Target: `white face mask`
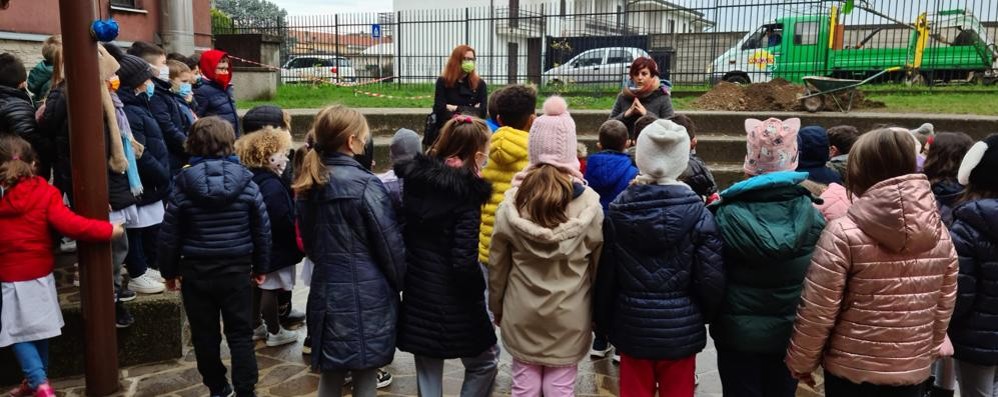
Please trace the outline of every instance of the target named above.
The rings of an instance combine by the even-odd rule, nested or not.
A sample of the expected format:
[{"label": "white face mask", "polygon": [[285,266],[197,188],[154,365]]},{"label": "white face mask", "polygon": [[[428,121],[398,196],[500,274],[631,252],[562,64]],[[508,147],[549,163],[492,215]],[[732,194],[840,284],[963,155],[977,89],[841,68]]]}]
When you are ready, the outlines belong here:
[{"label": "white face mask", "polygon": [[277,153],[273,155],[269,159],[270,167],[273,171],[279,175],[283,175],[289,161],[287,153]]},{"label": "white face mask", "polygon": [[165,65],[159,68],[159,73],[157,77],[161,80],[164,81],[170,81],[169,75],[170,75],[169,67]]}]

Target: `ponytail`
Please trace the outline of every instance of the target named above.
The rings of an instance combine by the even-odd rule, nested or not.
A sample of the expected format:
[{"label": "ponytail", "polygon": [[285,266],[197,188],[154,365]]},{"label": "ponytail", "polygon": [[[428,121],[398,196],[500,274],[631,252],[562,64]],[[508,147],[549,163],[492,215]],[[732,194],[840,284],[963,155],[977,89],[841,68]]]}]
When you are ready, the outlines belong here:
[{"label": "ponytail", "polygon": [[515,205],[518,211],[525,212],[533,222],[543,227],[552,228],[567,221],[566,209],[572,199],[572,180],[556,167],[548,164],[541,164],[527,173],[519,187],[515,199]]},{"label": "ponytail", "polygon": [[366,119],[362,114],[355,110],[339,105],[333,105],[323,109],[317,114],[310,134],[314,136],[315,142],[304,156],[300,172],[292,186],[296,194],[302,194],[327,183],[329,179],[329,172],[321,157],[325,154],[335,153],[348,143],[351,136],[361,139],[366,139],[370,132]]},{"label": "ponytail", "polygon": [[296,194],[302,194],[318,186],[325,185],[328,181],[328,172],[321,158],[321,155],[314,149],[308,149],[304,156],[299,173],[292,187]]},{"label": "ponytail", "polygon": [[0,184],[4,184],[6,189],[16,184],[23,179],[33,177],[35,174],[34,164],[36,160],[34,152],[29,143],[20,137],[11,135],[8,135],[0,137]]}]

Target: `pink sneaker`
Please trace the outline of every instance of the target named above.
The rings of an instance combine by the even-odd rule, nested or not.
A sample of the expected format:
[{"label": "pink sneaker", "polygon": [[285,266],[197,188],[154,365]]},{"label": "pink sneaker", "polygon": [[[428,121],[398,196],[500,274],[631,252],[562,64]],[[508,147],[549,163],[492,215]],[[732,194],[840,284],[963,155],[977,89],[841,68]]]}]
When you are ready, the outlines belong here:
[{"label": "pink sneaker", "polygon": [[35,397],[56,397],[56,394],[54,390],[47,381],[37,387],[35,393]]},{"label": "pink sneaker", "polygon": [[10,397],[29,397],[34,394],[34,390],[30,389],[28,385],[27,380],[23,380],[20,386],[10,391],[9,394]]}]

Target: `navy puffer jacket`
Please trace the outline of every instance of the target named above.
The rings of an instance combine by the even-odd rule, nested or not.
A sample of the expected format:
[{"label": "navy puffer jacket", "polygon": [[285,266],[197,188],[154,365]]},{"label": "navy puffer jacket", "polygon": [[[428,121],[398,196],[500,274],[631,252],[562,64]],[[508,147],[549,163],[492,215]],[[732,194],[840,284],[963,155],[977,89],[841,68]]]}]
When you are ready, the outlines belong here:
[{"label": "navy puffer jacket", "polygon": [[159,260],[163,277],[169,279],[181,276],[188,278],[207,278],[233,274],[263,274],[269,272],[271,237],[270,222],[263,199],[258,187],[252,180],[253,174],[242,166],[235,157],[206,159],[193,157],[190,165],[178,174],[167,204],[166,212],[159,236]]},{"label": "navy puffer jacket", "polygon": [[378,368],[392,362],[396,346],[396,324],[405,268],[405,250],[391,200],[378,178],[349,156],[336,153],[324,156],[323,161],[330,173],[326,185],[298,194],[296,204],[301,235],[306,254],[315,264],[307,306],[307,324],[313,350],[311,367],[320,371],[336,371]]},{"label": "navy puffer jacket", "polygon": [[939,209],[942,222],[948,227],[952,225],[953,221],[953,209],[959,199],[963,196],[965,188],[954,178],[950,178],[932,182],[931,187]]},{"label": "navy puffer jacket", "polygon": [[231,123],[235,132],[237,137],[240,136],[239,119],[236,109],[232,85],[222,88],[217,82],[206,80],[194,89],[194,99],[196,103],[195,113],[200,117],[217,116]]},{"label": "navy puffer jacket", "polygon": [[155,88],[155,93],[149,100],[149,108],[162,132],[169,154],[171,175],[175,175],[187,162],[187,155],[184,146],[187,137],[189,125],[181,111],[180,104],[174,99],[175,95],[171,90],[171,83],[153,77]]},{"label": "navy puffer jacket", "polygon": [[953,212],[954,222],[951,228],[951,234],[959,259],[958,297],[948,332],[955,349],[955,358],[982,366],[991,366],[998,365],[998,199],[984,199],[965,203],[956,207]]},{"label": "navy puffer jacket", "polygon": [[117,93],[124,106],[124,110],[128,120],[134,139],[146,147],[138,163],[139,173],[143,186],[143,192],[138,201],[137,205],[142,206],[161,201],[169,195],[171,186],[170,155],[163,133],[155,117],[149,108],[150,98],[144,93],[135,94],[133,88],[122,88]]},{"label": "navy puffer jacket", "polygon": [[612,344],[625,354],[641,359],[658,360],[675,360],[699,353],[706,345],[705,324],[713,317],[722,301],[725,286],[722,259],[722,241],[712,215],[705,207],[701,198],[686,185],[636,185],[627,189],[611,204],[604,223],[604,248],[597,278],[595,302],[597,328],[608,334]]},{"label": "navy puffer jacket", "polygon": [[294,221],[295,217],[294,206],[290,187],[280,176],[268,169],[255,168],[251,170],[253,174],[253,181],[258,185],[264,200],[270,222],[272,234],[272,244],[270,266],[270,273],[289,267],[294,266],[302,260],[303,256],[297,245]]},{"label": "navy puffer jacket", "polygon": [[407,252],[407,261],[404,296],[399,326],[399,348],[416,355],[447,359],[477,356],[495,344],[497,339],[485,306],[485,280],[478,259],[478,238],[482,205],[489,199],[492,190],[490,184],[467,170],[445,166],[440,160],[420,155],[413,160],[396,166],[396,173],[405,184],[403,192],[404,235]]}]

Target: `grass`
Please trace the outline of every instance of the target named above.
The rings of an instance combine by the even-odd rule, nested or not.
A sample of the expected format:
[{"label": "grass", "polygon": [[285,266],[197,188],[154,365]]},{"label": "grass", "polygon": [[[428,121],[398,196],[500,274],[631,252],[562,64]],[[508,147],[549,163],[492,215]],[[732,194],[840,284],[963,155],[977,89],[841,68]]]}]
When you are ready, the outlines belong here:
[{"label": "grass", "polygon": [[[339,104],[362,108],[421,108],[429,110],[432,106],[433,86],[429,84],[407,85],[384,84],[355,87],[349,87],[301,85],[282,85],[278,87],[277,99],[273,101],[240,101],[237,106],[243,109],[266,103],[273,103],[285,108],[319,108],[332,104]],[[998,115],[998,107],[993,105],[998,91],[994,86],[949,86],[928,88],[893,85],[865,86],[863,90],[869,99],[880,101],[887,105],[887,109],[870,109],[870,111]],[[565,87],[558,92],[551,90],[541,90],[539,103],[548,96],[557,93],[565,96],[572,109],[608,110],[612,108],[618,90],[610,88]],[[674,108],[681,110],[689,109],[694,97],[683,96],[673,98]],[[704,86],[677,86],[674,91],[696,92],[706,90]],[[354,91],[361,91],[380,94],[385,97],[375,97]]]}]

